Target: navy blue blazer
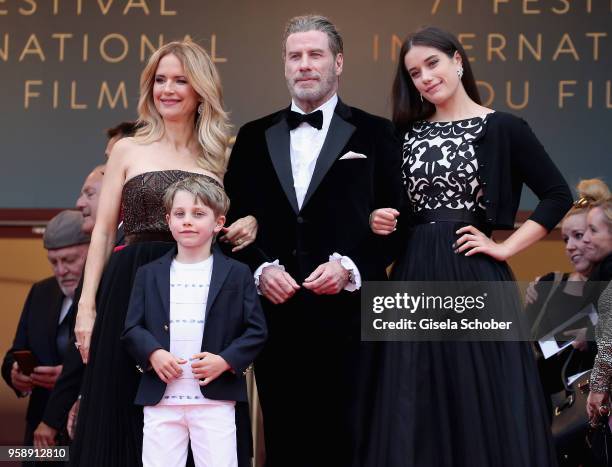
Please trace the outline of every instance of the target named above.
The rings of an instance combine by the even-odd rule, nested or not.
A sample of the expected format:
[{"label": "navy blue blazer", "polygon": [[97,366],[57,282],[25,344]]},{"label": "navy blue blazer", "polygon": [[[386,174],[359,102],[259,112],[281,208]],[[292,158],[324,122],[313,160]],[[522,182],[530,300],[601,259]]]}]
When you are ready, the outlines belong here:
[{"label": "navy blue blazer", "polygon": [[[202,394],[207,398],[217,400],[247,401],[245,372],[263,346],[267,335],[266,323],[250,269],[244,264],[229,258],[215,248],[213,252],[213,264],[211,281],[205,314],[205,323],[201,350],[221,355],[234,371],[227,371],[206,386],[201,387]],[[170,265],[177,252],[175,248],[159,259],[139,268],[137,272],[130,300],[124,331],[121,338],[128,352],[138,364],[138,369],[144,373],[137,392],[135,403],[139,405],[155,405],[161,400],[167,386],[150,367],[149,357],[153,351],[161,348],[170,351]]]}]

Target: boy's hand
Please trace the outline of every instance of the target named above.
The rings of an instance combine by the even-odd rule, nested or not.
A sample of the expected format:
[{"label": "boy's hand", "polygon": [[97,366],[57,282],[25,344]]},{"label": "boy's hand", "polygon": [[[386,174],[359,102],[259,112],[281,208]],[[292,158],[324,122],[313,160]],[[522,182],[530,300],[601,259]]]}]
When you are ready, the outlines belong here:
[{"label": "boy's hand", "polygon": [[183,372],[180,365],[188,362],[186,360],[177,358],[169,352],[163,349],[158,349],[150,354],[149,360],[154,370],[162,381],[167,384],[173,379],[178,378]]},{"label": "boy's hand", "polygon": [[224,372],[231,368],[229,364],[220,356],[209,352],[201,352],[203,353],[198,353],[193,356],[194,359],[199,359],[191,365],[194,377],[199,380],[200,385],[205,386],[218,377]]}]

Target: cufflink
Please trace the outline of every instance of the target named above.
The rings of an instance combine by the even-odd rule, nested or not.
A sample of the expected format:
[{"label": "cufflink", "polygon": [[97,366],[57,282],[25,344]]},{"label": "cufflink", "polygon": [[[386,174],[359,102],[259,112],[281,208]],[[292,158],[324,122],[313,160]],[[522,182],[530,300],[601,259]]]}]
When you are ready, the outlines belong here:
[{"label": "cufflink", "polygon": [[169,329],[168,325],[166,323],[164,326],[164,330],[167,332]]},{"label": "cufflink", "polygon": [[144,373],[143,369],[139,366],[141,365],[136,365],[137,370],[141,373]]},{"label": "cufflink", "polygon": [[348,282],[352,284],[355,284],[355,278],[354,273],[352,269],[348,269]]}]

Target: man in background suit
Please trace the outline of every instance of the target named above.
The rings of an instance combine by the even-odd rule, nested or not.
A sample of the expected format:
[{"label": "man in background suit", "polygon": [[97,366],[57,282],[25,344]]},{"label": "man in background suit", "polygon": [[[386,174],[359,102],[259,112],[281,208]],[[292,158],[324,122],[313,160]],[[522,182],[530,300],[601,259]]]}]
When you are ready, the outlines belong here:
[{"label": "man in background suit", "polygon": [[[71,344],[68,348],[61,376],[50,397],[41,421],[35,432],[35,440],[43,446],[52,443],[58,431],[62,426],[67,425],[68,431],[71,436],[77,416],[79,404],[78,395],[82,380],[84,366],[80,354],[74,345],[74,321],[76,317],[76,302],[70,311],[71,322],[69,324]],[[95,225],[98,202],[104,174],[105,166],[99,165],[94,168],[85,179],[75,206],[82,213],[84,220],[82,229],[86,234],[91,234]],[[107,158],[115,143],[121,138],[133,136],[137,127],[135,122],[126,121],[105,131],[108,139],[105,151],[105,158]],[[117,245],[122,244],[124,240],[122,222],[117,229]],[[76,293],[78,298],[83,283],[79,283]]]},{"label": "man in background suit", "polygon": [[261,293],[269,330],[269,340],[254,366],[264,421],[267,467],[328,466],[339,467],[357,465],[364,439],[359,428],[368,422],[368,404],[375,378],[374,357],[377,345],[360,342],[360,287],[363,280],[386,280],[385,267],[389,264],[388,238],[373,235],[369,226],[369,214],[379,206],[399,207],[401,197],[400,146],[389,121],[348,106],[337,97],[339,78],[343,68],[343,42],[335,27],[327,18],[312,15],[290,19],[285,32],[284,55],[285,76],[292,99],[290,107],[245,125],[240,129],[230,160],[224,184],[231,200],[230,221],[253,214],[259,226],[255,243],[236,255],[250,264]]},{"label": "man in background suit", "polygon": [[[71,320],[69,314],[75,290],[80,280],[89,245],[89,235],[82,231],[83,217],[78,211],[63,211],[48,222],[43,238],[49,261],[53,269],[54,276],[35,283],[28,294],[21,316],[13,345],[6,354],[2,366],[2,376],[20,398],[30,396],[26,418],[27,422],[24,445],[29,446],[33,445],[33,432],[42,418],[50,393],[62,369],[62,364],[69,340],[69,324]],[[12,354],[17,350],[30,350],[39,364],[30,375],[25,375]]]}]

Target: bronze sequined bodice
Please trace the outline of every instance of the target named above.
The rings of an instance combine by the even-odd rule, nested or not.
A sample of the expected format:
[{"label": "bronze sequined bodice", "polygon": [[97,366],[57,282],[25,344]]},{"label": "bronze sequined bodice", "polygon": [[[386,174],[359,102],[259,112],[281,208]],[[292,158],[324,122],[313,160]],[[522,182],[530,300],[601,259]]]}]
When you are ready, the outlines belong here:
[{"label": "bronze sequined bodice", "polygon": [[168,226],[165,220],[165,210],[163,204],[163,197],[166,189],[172,184],[189,176],[200,176],[212,183],[219,184],[216,180],[209,176],[181,170],[165,170],[148,172],[137,175],[126,182],[123,187],[122,198],[123,225],[127,243],[133,243],[144,240],[163,240],[172,241]]}]

